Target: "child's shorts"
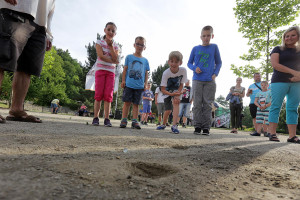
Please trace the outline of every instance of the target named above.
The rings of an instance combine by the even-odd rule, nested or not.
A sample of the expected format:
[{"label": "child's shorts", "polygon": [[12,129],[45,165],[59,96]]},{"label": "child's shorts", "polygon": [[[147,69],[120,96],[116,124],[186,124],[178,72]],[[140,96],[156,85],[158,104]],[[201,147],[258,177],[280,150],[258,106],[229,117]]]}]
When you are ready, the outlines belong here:
[{"label": "child's shorts", "polygon": [[125,87],[123,91],[122,101],[125,102],[132,102],[133,104],[140,105],[142,101],[142,94],[144,90],[145,89],[135,89],[127,87]]},{"label": "child's shorts", "polygon": [[269,125],[269,120],[268,122],[269,114],[269,110],[263,110],[257,109],[256,119],[256,123],[259,124],[264,124]]},{"label": "child's shorts", "polygon": [[97,70],[95,74],[95,100],[97,101],[101,101],[103,100],[107,102],[112,102],[113,100],[113,95],[115,78],[115,74],[112,72],[104,70]]},{"label": "child's shorts", "polygon": [[150,113],[151,111],[151,105],[149,104],[145,104],[147,105],[143,105],[143,113]]}]

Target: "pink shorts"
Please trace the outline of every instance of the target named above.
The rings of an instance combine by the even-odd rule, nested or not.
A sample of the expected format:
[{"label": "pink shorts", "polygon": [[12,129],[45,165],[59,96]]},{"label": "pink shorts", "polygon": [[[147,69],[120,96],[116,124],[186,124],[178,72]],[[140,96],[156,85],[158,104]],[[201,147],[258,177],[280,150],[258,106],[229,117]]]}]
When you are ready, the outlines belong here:
[{"label": "pink shorts", "polygon": [[97,101],[101,101],[103,100],[108,102],[112,102],[113,100],[113,95],[115,78],[115,74],[112,72],[111,72],[104,70],[97,70],[95,74],[95,95],[94,99]]}]

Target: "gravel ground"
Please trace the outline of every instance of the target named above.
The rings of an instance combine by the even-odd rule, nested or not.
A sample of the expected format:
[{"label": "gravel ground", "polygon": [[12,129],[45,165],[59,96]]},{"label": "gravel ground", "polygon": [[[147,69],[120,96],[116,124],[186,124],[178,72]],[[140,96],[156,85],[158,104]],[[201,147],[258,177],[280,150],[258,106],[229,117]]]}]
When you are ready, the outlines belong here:
[{"label": "gravel ground", "polygon": [[[226,199],[300,199],[300,145],[286,143],[287,136],[279,136],[281,143],[269,142],[266,137],[255,137],[249,136],[249,132],[241,132],[232,135],[229,130],[219,129],[212,129],[210,136],[193,135],[193,128],[180,128],[181,133],[177,135],[171,133],[170,127],[163,131],[157,131],[155,125],[142,126],[141,131],[129,128],[120,129],[118,120],[112,120],[113,127],[103,127],[103,119],[100,119],[101,125],[96,127],[91,125],[92,118],[84,117],[28,112],[41,118],[44,122],[40,124],[17,122],[9,122],[0,125],[0,199],[108,199]],[[0,114],[5,117],[8,113],[8,109],[0,109]]]}]

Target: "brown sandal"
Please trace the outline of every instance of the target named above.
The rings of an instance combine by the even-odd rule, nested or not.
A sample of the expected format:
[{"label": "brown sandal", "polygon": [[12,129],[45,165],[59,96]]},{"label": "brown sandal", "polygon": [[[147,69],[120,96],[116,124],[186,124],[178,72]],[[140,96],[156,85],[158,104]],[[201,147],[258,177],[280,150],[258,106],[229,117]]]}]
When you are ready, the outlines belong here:
[{"label": "brown sandal", "polygon": [[269,138],[270,141],[279,142],[280,142],[280,141],[276,135],[277,134],[271,134]]},{"label": "brown sandal", "polygon": [[0,115],[0,123],[6,123],[6,122],[5,118]]},{"label": "brown sandal", "polygon": [[24,111],[9,111],[10,116],[8,116],[7,115],[6,120],[11,121],[29,122],[36,123],[43,123],[41,122],[43,121],[38,118],[34,116],[30,115],[29,115]]}]

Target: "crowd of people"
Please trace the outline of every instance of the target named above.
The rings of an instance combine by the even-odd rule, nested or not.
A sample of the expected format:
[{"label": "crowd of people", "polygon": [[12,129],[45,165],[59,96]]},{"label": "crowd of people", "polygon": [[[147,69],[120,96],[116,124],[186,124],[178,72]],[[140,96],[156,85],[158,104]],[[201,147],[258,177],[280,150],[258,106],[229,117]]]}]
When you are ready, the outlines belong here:
[{"label": "crowd of people", "polygon": [[[154,100],[158,110],[158,123],[157,130],[164,130],[167,126],[169,115],[173,116],[171,131],[176,134],[180,133],[178,123],[182,116],[182,126],[185,127],[190,116],[191,103],[193,102],[193,117],[194,135],[209,135],[212,122],[212,106],[215,98],[216,86],[215,80],[219,74],[222,64],[220,53],[217,45],[210,42],[214,37],[213,28],[209,26],[204,26],[200,34],[201,44],[193,47],[186,67],[193,72],[192,88],[187,77],[187,68],[182,66],[183,55],[178,51],[172,51],[169,55],[168,62],[169,68],[163,72],[162,79],[160,86],[156,88],[155,96],[150,89],[152,84],[148,83],[149,62],[142,54],[146,47],[146,39],[141,36],[135,38],[134,45],[135,53],[126,56],[122,77],[121,86],[123,90],[122,100],[123,102],[122,117],[119,128],[127,128],[129,110],[132,104],[132,111],[131,128],[142,129],[138,120],[139,106],[143,100],[143,113],[141,117],[141,124],[147,124],[148,117],[151,112],[152,101]],[[6,118],[0,116],[0,123],[4,123],[8,120],[41,123],[40,119],[25,112],[23,105],[30,83],[31,75],[39,76],[42,69],[45,52],[51,49],[52,37],[50,26],[53,13],[55,0],[35,1],[27,1],[6,0],[0,2],[0,87],[4,76],[4,71],[10,71],[14,72],[12,88],[13,92],[12,103],[9,114]],[[289,132],[288,142],[300,143],[299,138],[295,135],[298,121],[298,108],[300,100],[300,34],[299,27],[295,26],[286,30],[282,38],[282,44],[274,48],[271,54],[271,62],[273,69],[271,84],[266,81],[262,81],[259,73],[254,74],[254,82],[247,91],[241,85],[242,79],[237,77],[235,86],[231,87],[227,98],[230,102],[231,121],[232,133],[237,133],[239,128],[244,96],[250,97],[250,110],[255,130],[251,135],[259,136],[263,133],[272,141],[279,141],[276,132],[279,115],[284,98],[286,98],[286,120]],[[101,104],[104,100],[104,126],[112,127],[109,117],[116,76],[116,68],[120,61],[119,47],[114,39],[118,27],[112,22],[108,22],[104,29],[105,36],[96,42],[97,59],[95,65],[95,93],[93,125],[99,125],[99,113]],[[57,112],[59,99],[55,99],[51,104],[53,114]]]}]

